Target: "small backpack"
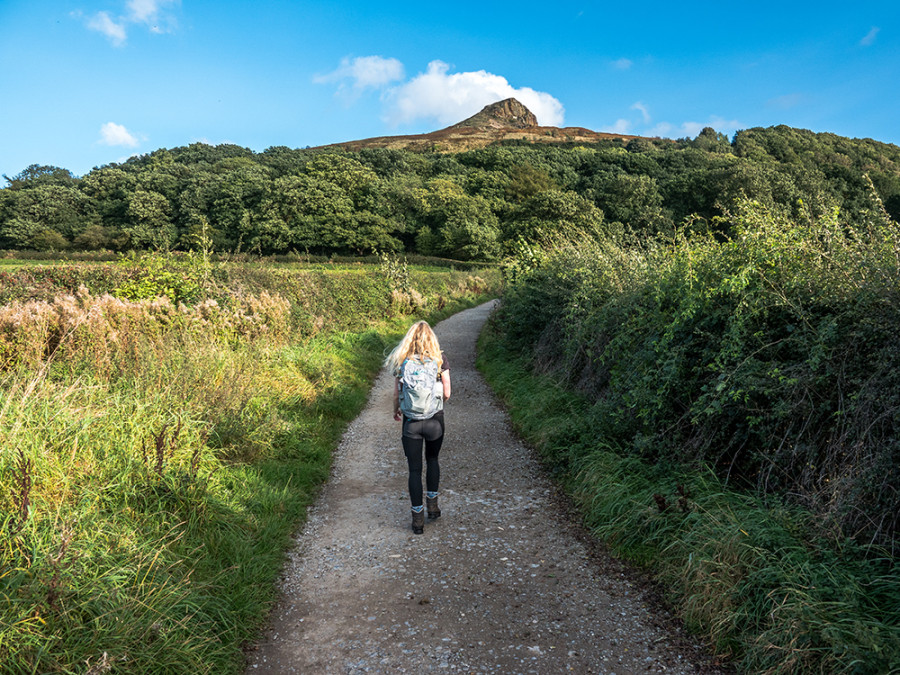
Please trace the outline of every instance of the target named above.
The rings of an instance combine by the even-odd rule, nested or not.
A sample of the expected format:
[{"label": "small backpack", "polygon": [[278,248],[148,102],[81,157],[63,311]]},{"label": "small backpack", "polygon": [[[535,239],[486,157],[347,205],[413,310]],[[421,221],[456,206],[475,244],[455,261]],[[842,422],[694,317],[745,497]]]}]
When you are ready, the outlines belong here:
[{"label": "small backpack", "polygon": [[443,408],[442,390],[438,391],[439,366],[437,362],[430,358],[422,359],[417,356],[412,356],[402,363],[400,369],[400,409],[405,416],[411,419],[420,420],[429,419],[437,412]]}]

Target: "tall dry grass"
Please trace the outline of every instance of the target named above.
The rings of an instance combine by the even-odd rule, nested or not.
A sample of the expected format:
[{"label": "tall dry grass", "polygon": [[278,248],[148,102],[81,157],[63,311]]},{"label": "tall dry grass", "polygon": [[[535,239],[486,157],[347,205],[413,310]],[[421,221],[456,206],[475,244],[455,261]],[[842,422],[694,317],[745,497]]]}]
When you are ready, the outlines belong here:
[{"label": "tall dry grass", "polygon": [[[44,301],[14,302],[0,308],[0,598],[0,670],[13,674],[40,672],[237,672],[242,670],[241,644],[252,639],[274,594],[284,547],[328,473],[331,452],[345,425],[361,408],[390,336],[401,331],[412,317],[391,309],[390,289],[372,273],[292,275],[262,271],[239,275],[241,281],[194,305],[175,305],[167,299],[124,300],[83,290]],[[446,269],[419,286],[424,306],[451,312],[478,299],[457,274]],[[255,278],[277,281],[273,286],[250,283]]]},{"label": "tall dry grass", "polygon": [[48,360],[81,364],[96,372],[105,372],[123,357],[133,356],[140,345],[185,333],[210,334],[237,341],[254,340],[264,335],[271,340],[284,340],[288,334],[291,304],[283,298],[264,290],[256,295],[237,295],[229,306],[224,306],[214,299],[207,299],[195,305],[175,304],[165,297],[134,301],[121,299],[108,294],[93,296],[82,286],[75,295],[61,295],[50,301],[16,301],[0,307],[0,369],[7,370],[20,366],[35,368]]}]

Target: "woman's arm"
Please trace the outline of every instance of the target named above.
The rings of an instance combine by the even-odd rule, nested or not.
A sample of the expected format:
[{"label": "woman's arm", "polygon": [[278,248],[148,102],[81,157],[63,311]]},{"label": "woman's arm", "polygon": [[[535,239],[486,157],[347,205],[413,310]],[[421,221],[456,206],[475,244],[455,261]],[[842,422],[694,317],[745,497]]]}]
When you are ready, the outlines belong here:
[{"label": "woman's arm", "polygon": [[451,386],[450,373],[449,369],[442,371],[441,376],[443,387],[443,398],[445,401],[449,399],[451,394]]},{"label": "woman's arm", "polygon": [[395,377],[395,384],[393,398],[393,416],[396,421],[400,421],[402,417],[400,409],[399,399],[400,389],[400,379]]}]

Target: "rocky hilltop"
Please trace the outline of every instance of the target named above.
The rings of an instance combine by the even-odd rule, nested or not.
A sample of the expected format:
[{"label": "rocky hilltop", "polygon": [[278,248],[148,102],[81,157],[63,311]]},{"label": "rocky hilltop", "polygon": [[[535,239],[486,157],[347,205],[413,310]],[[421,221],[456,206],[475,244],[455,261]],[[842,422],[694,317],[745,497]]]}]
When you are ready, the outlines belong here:
[{"label": "rocky hilltop", "polygon": [[521,129],[538,126],[538,120],[532,112],[515,98],[510,98],[488,105],[475,115],[450,127],[450,129],[467,127],[484,128],[494,128],[499,129],[504,128]]},{"label": "rocky hilltop", "polygon": [[509,98],[489,105],[473,116],[447,128],[425,134],[378,137],[334,144],[324,147],[341,147],[354,151],[366,148],[384,148],[439,152],[458,152],[481,147],[508,140],[522,140],[534,143],[589,143],[616,138],[630,140],[636,136],[598,132],[579,127],[551,127],[539,126],[536,116],[525,106],[515,98]]}]

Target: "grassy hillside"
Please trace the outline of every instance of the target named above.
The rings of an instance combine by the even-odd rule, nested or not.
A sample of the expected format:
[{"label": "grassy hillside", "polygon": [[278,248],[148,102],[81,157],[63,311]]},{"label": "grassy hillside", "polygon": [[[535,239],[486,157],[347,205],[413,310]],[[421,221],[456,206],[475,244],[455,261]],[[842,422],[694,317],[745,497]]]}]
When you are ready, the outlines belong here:
[{"label": "grassy hillside", "polygon": [[385,350],[415,317],[437,319],[497,292],[498,274],[490,269],[475,275],[446,268],[410,269],[399,260],[386,258],[382,264],[311,270],[280,269],[274,266],[178,264],[169,260],[147,259],[135,268],[53,269],[35,280],[42,292],[76,282],[81,290],[49,299],[15,300],[0,307],[0,557],[0,658],[3,673],[129,672],[242,672],[241,644],[253,637],[273,597],[284,549],[329,470],[331,452],[347,422],[360,411]]}]

